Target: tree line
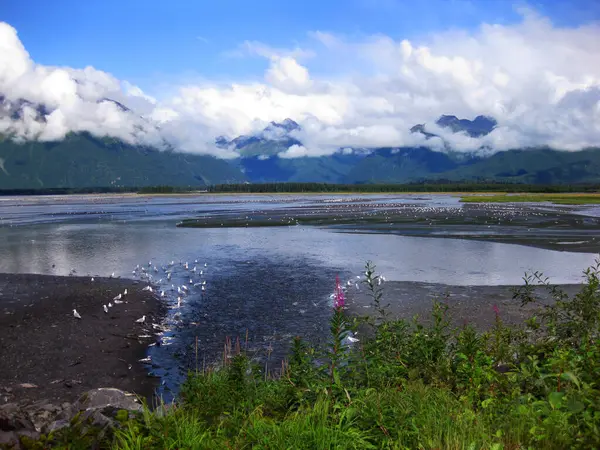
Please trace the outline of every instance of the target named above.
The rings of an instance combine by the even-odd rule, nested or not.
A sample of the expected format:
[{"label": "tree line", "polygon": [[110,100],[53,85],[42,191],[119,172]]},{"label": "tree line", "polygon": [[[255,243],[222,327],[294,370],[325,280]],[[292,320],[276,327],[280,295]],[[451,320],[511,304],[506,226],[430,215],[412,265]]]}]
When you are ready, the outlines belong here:
[{"label": "tree line", "polygon": [[203,186],[170,186],[166,185],[135,187],[92,187],[68,188],[14,189],[0,189],[0,196],[19,195],[52,195],[122,193],[158,194],[170,194],[194,192],[221,193],[341,193],[345,192],[364,193],[438,192],[498,192],[521,193],[576,193],[596,192],[600,191],[600,184],[550,184],[546,185],[513,183],[509,182],[451,182],[443,180],[429,182],[398,184],[394,183],[366,184],[301,183],[297,182],[222,184]]}]

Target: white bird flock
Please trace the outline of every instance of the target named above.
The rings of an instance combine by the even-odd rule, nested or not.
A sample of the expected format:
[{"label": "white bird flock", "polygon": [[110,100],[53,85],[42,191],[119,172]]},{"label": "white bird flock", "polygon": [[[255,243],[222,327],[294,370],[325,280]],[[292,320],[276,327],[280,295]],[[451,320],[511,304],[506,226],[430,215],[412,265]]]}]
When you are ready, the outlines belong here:
[{"label": "white bird flock", "polygon": [[[190,288],[184,284],[177,286],[171,283],[171,291],[177,291],[178,294],[175,308],[181,308],[184,296],[189,294],[191,288],[201,288],[201,292],[204,294],[206,290],[206,280],[202,279],[209,264],[204,262],[204,270],[199,270],[197,266],[199,260],[195,259],[193,268],[190,268],[190,263],[180,261],[179,265],[189,272],[188,281]],[[171,281],[173,272],[176,264],[173,259],[167,266],[159,266],[150,259],[146,265],[148,266],[137,264],[131,273],[150,283],[140,290],[152,293],[156,292],[151,283],[155,283],[153,275],[149,272],[160,273],[159,267],[166,275],[166,280]],[[127,302],[124,297],[128,295],[128,289],[124,289],[124,291],[113,297],[111,302],[102,304],[102,310],[106,315],[113,306],[120,305]],[[146,316],[144,315],[140,318],[134,321],[141,324],[146,323]],[[79,320],[83,317],[73,308],[73,316]],[[159,297],[163,298],[168,297],[164,289],[159,291]],[[112,272],[109,278],[116,278],[115,272]],[[157,284],[162,284],[163,280],[161,277]],[[194,277],[201,278],[197,282]],[[93,276],[90,281],[95,282]],[[76,273],[75,268],[71,272]]]}]

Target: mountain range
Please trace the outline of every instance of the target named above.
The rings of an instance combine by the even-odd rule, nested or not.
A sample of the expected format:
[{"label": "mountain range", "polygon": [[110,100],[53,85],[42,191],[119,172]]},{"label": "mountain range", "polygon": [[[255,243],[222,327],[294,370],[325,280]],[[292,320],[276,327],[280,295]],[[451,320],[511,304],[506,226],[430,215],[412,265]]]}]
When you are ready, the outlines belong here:
[{"label": "mountain range", "polygon": [[[162,185],[202,187],[213,184],[251,182],[319,182],[352,184],[361,183],[403,183],[438,180],[461,181],[506,181],[538,184],[600,182],[600,149],[584,149],[575,152],[544,148],[508,150],[491,154],[487,152],[457,152],[447,145],[443,152],[424,147],[375,148],[365,149],[341,149],[332,155],[313,157],[281,157],[292,145],[303,145],[298,138],[300,125],[290,118],[279,123],[271,122],[262,132],[228,139],[222,136],[216,139],[216,146],[236,151],[239,158],[225,160],[210,156],[179,152],[167,145],[167,150],[128,144],[115,138],[95,136],[88,132],[70,133],[60,141],[16,141],[9,135],[0,135],[0,189],[108,187],[112,186],[137,187]],[[497,124],[492,117],[479,116],[472,120],[460,119],[452,115],[443,115],[436,122],[437,126],[473,137],[482,137],[493,131]],[[0,113],[18,119],[23,107],[34,108],[39,121],[48,113],[47,108],[24,101],[8,103],[0,94]],[[426,130],[426,124],[416,124],[410,131],[432,139],[436,135]],[[115,102],[121,108],[128,110],[125,106]]]}]

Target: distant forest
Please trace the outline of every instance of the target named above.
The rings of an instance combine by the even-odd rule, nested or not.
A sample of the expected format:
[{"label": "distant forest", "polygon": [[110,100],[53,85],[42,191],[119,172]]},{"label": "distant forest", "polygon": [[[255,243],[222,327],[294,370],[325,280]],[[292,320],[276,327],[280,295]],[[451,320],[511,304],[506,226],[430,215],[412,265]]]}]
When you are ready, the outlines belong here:
[{"label": "distant forest", "polygon": [[506,183],[498,182],[492,183],[488,182],[482,183],[471,182],[465,183],[439,182],[428,182],[426,183],[394,184],[336,184],[314,183],[271,183],[249,184],[225,184],[209,186],[205,189],[211,193],[317,193],[321,192],[326,193],[346,192],[367,193],[423,192],[501,192],[520,193],[524,192],[539,193],[554,193],[595,192],[600,190],[600,184],[548,185]]},{"label": "distant forest", "polygon": [[53,195],[118,193],[169,194],[198,192],[211,193],[341,193],[345,192],[362,193],[438,192],[498,192],[521,193],[525,192],[536,193],[587,193],[600,191],[600,184],[555,184],[551,185],[525,184],[502,182],[471,182],[457,183],[441,181],[436,182],[401,184],[337,184],[315,183],[287,183],[223,184],[208,186],[175,187],[171,186],[154,186],[137,188],[127,187],[52,188],[40,189],[10,189],[0,190],[0,196],[19,195]]}]

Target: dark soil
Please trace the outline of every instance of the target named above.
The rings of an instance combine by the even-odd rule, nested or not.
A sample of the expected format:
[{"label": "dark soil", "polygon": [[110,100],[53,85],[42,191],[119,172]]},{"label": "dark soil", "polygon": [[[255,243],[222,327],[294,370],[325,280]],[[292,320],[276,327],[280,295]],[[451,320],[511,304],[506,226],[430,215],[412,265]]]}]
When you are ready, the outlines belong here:
[{"label": "dark soil", "polygon": [[[89,277],[65,277],[25,274],[0,274],[0,403],[46,400],[51,403],[72,402],[82,393],[92,388],[112,387],[135,393],[150,401],[158,380],[149,377],[146,366],[137,360],[145,357],[148,345],[156,341],[151,323],[157,323],[164,313],[160,300],[151,293],[141,289],[146,285],[130,280],[97,278],[92,282]],[[115,305],[106,314],[102,307],[127,288],[129,294],[123,297],[124,303]],[[146,321],[143,325],[134,321],[146,314]],[[74,318],[73,311],[75,307],[83,319]],[[150,338],[137,338],[142,335],[150,335]]]}]

